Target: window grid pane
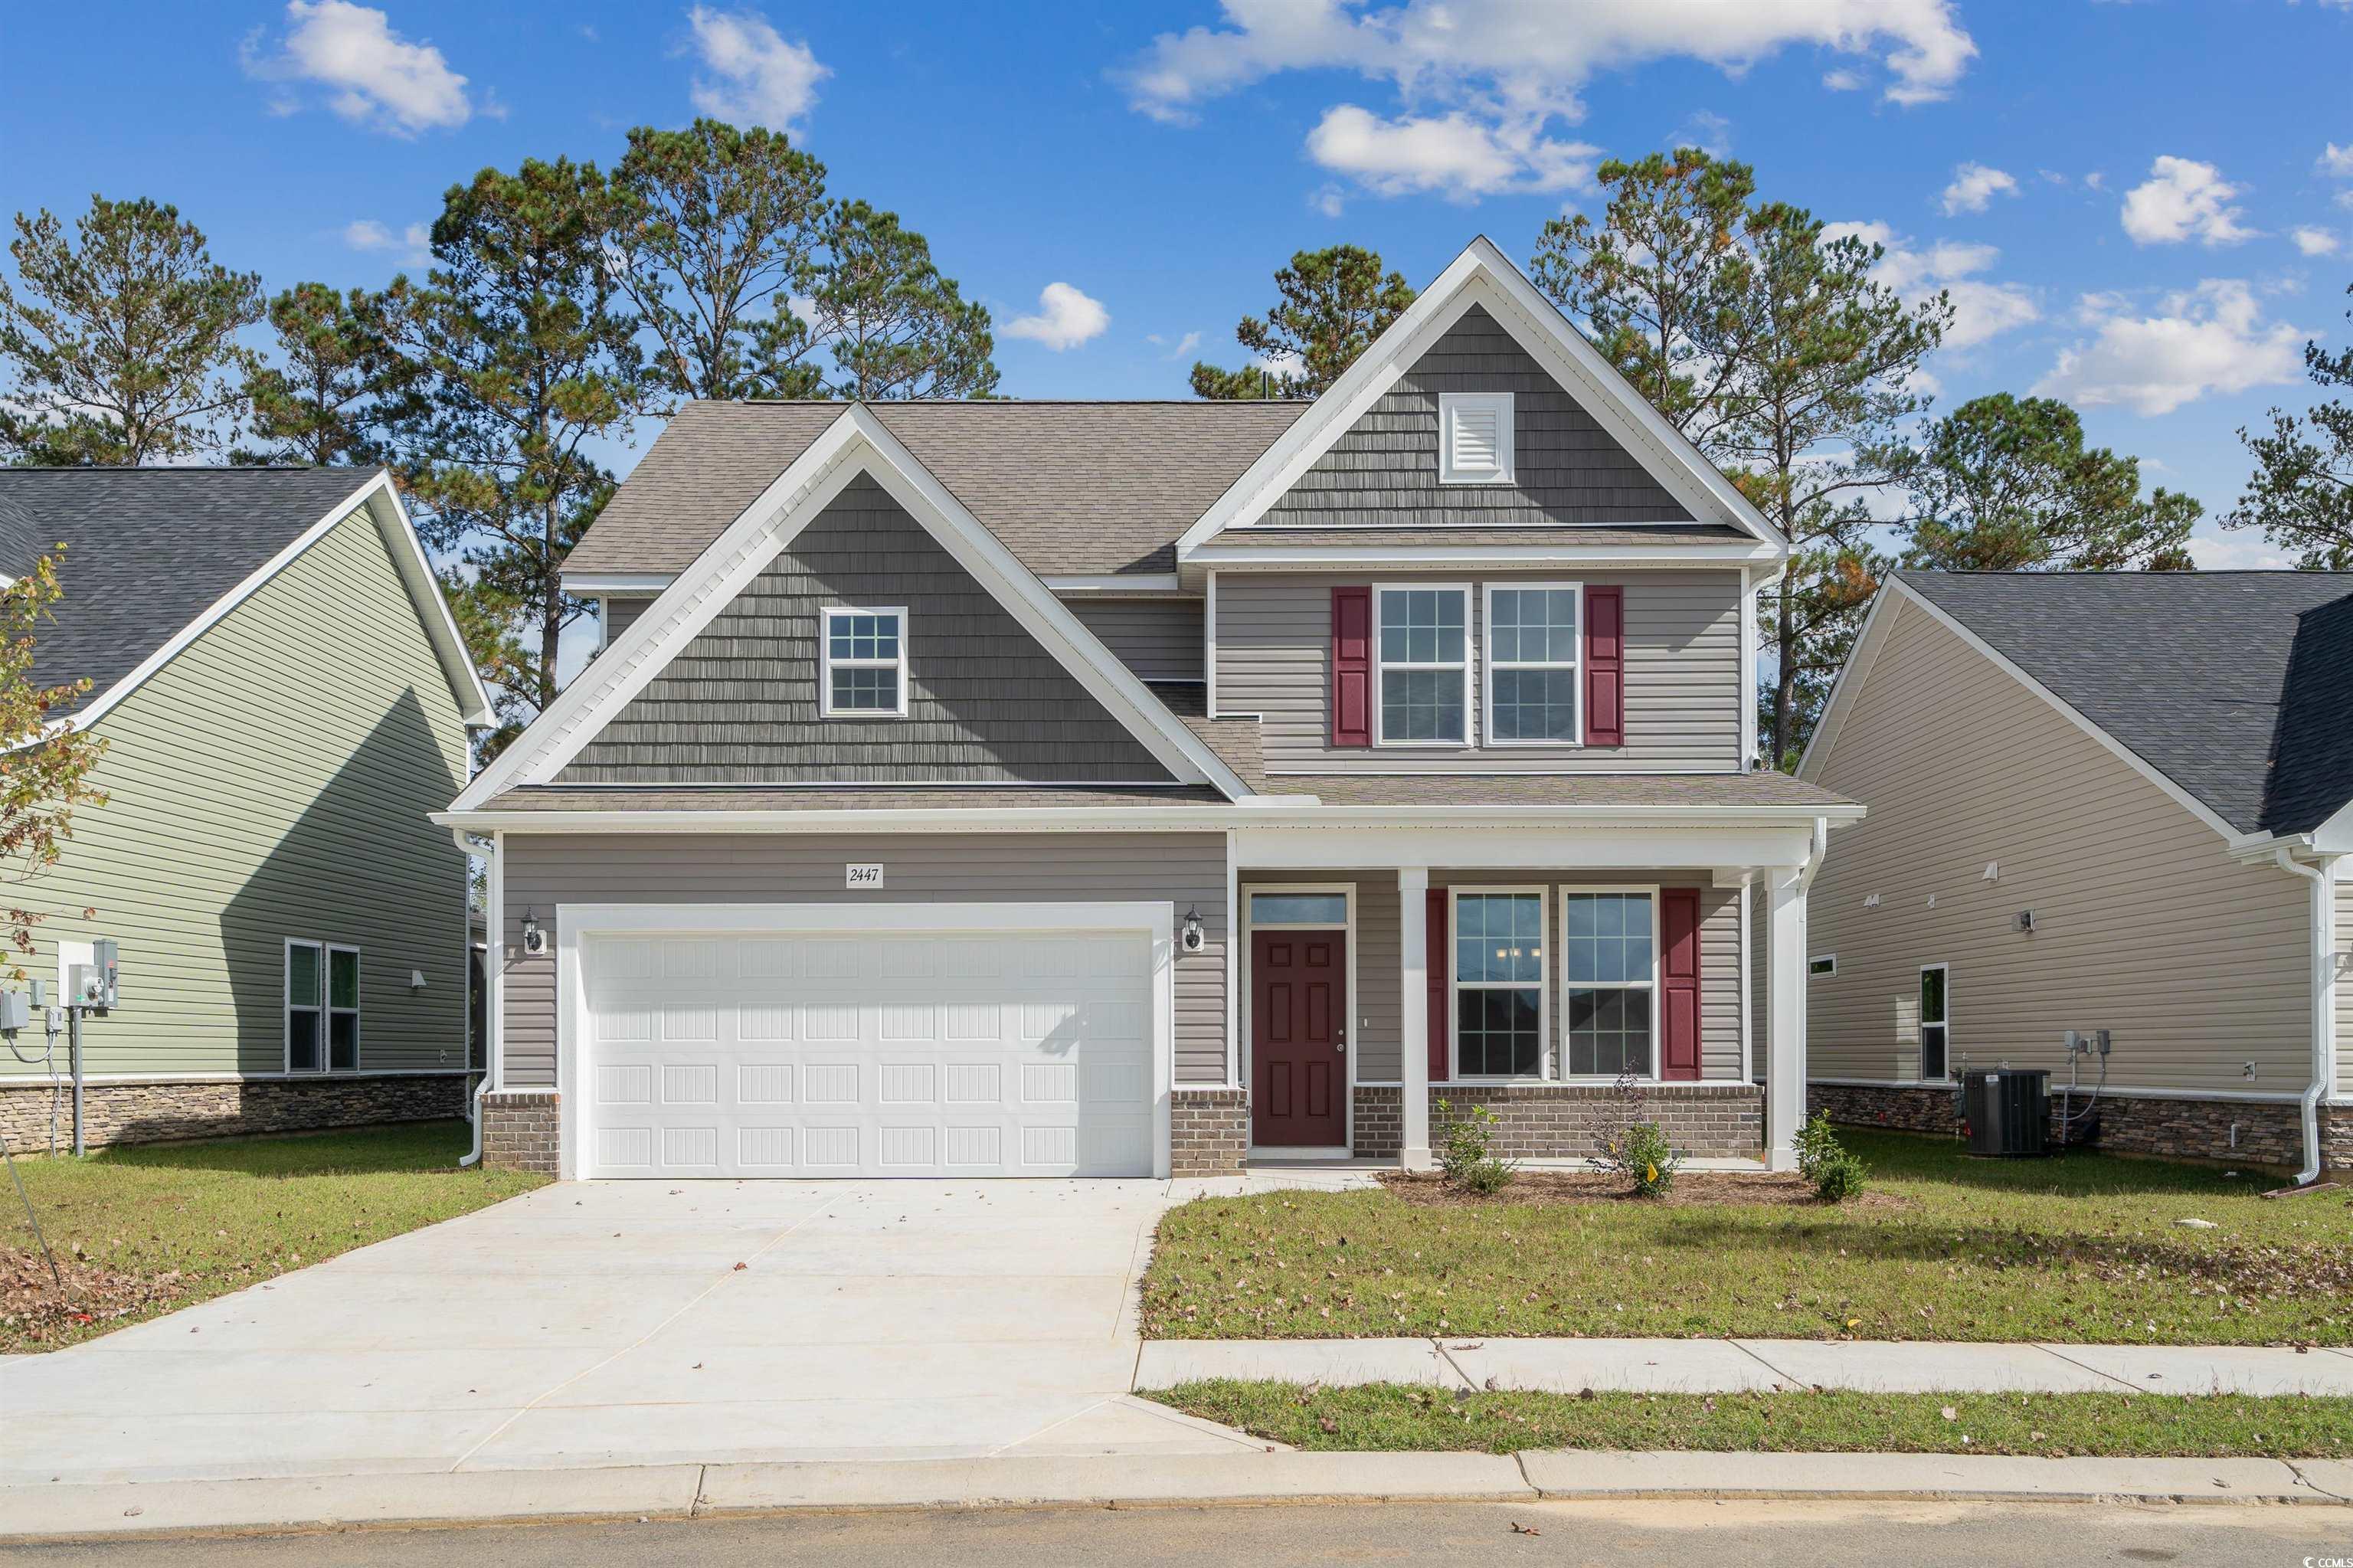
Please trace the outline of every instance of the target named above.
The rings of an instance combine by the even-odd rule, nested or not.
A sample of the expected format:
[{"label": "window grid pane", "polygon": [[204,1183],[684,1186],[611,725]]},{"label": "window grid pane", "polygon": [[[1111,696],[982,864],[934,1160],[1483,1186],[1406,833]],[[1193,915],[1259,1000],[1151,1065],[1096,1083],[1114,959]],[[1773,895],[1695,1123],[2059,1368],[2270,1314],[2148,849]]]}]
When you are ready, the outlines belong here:
[{"label": "window grid pane", "polygon": [[320,949],[315,946],[297,944],[288,948],[288,999],[290,1004],[301,1006],[315,1006],[320,1003],[322,971]]},{"label": "window grid pane", "polygon": [[1570,894],[1565,896],[1562,959],[1567,995],[1564,1032],[1568,1074],[1573,1076],[1653,1075],[1654,1025],[1652,994],[1655,952],[1655,925],[1651,895],[1644,892]]},{"label": "window grid pane", "polygon": [[332,950],[329,956],[330,1005],[339,1009],[356,1009],[359,1004],[359,953],[349,950]]},{"label": "window grid pane", "polygon": [[1535,1076],[1544,1071],[1543,986],[1545,979],[1545,912],[1542,894],[1461,894],[1454,899],[1454,961],[1456,1044],[1459,1069],[1465,1076]]},{"label": "window grid pane", "polygon": [[834,710],[896,712],[899,705],[899,671],[894,667],[853,667],[834,669],[831,673],[830,705]]},{"label": "window grid pane", "polygon": [[296,1009],[290,1012],[288,1022],[288,1065],[291,1072],[317,1072],[321,1066],[320,1013],[314,1009]]},{"label": "window grid pane", "polygon": [[1457,590],[1397,589],[1379,592],[1379,642],[1381,665],[1381,738],[1390,741],[1462,742],[1467,736],[1465,686],[1467,662],[1466,594]]},{"label": "window grid pane", "polygon": [[1578,593],[1575,588],[1495,588],[1489,595],[1487,647],[1491,692],[1490,736],[1493,740],[1572,742],[1578,740]]}]

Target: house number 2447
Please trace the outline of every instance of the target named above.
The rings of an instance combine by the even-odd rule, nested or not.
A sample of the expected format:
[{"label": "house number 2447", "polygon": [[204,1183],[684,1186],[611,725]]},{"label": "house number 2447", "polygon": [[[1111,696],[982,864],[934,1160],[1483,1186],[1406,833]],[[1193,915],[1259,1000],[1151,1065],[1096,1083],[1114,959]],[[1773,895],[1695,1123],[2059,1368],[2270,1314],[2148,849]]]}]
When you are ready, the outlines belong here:
[{"label": "house number 2447", "polygon": [[853,863],[846,865],[846,888],[850,889],[879,889],[884,886],[884,866],[881,863]]}]

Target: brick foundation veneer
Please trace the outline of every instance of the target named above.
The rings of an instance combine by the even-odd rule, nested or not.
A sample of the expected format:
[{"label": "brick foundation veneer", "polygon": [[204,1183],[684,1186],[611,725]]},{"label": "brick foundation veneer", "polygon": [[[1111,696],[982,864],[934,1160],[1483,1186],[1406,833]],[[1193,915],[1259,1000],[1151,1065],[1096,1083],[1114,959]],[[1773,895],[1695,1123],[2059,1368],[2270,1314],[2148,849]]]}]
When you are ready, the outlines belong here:
[{"label": "brick foundation veneer", "polygon": [[[1431,1084],[1431,1138],[1433,1149],[1442,1142],[1446,1118],[1437,1106],[1442,1098],[1458,1117],[1475,1105],[1486,1105],[1500,1119],[1492,1142],[1493,1152],[1504,1159],[1552,1160],[1582,1160],[1594,1153],[1596,1131],[1621,1119],[1620,1097],[1612,1086],[1597,1084],[1508,1086]],[[1661,1124],[1672,1148],[1688,1156],[1703,1158],[1760,1158],[1763,1150],[1763,1097],[1757,1086],[1736,1082],[1644,1086],[1642,1118]]]},{"label": "brick foundation veneer", "polygon": [[[470,1078],[463,1074],[89,1085],[84,1091],[85,1146],[90,1149],[464,1117]],[[47,1151],[50,1143],[52,1091],[47,1079],[0,1083],[0,1135],[13,1152]],[[55,1101],[58,1147],[69,1151],[71,1139],[71,1085],[62,1079]]]},{"label": "brick foundation veneer", "polygon": [[1247,1091],[1238,1088],[1189,1088],[1179,1086],[1172,1092],[1171,1126],[1171,1174],[1176,1177],[1203,1177],[1234,1175],[1241,1173],[1250,1135]]},{"label": "brick foundation veneer", "polygon": [[1395,1160],[1400,1156],[1403,1145],[1403,1089],[1396,1086],[1356,1086],[1353,1091],[1352,1154],[1362,1159]]},{"label": "brick foundation veneer", "polygon": [[[2200,1100],[2141,1097],[2110,1092],[2099,1099],[2099,1132],[2091,1146],[2113,1151],[2227,1161],[2295,1169],[2304,1161],[2299,1107],[2292,1103]],[[1958,1094],[1952,1088],[1820,1085],[1810,1086],[1809,1111],[1826,1110],[1834,1122],[1953,1135],[1958,1132]],[[2324,1148],[2334,1142],[2333,1166],[2353,1161],[2353,1107],[2336,1107],[2324,1133]],[[2060,1096],[2053,1091],[2051,1135],[2056,1139]]]},{"label": "brick foundation veneer", "polygon": [[560,1093],[551,1089],[498,1091],[485,1096],[481,1101],[483,1163],[489,1167],[524,1170],[552,1176],[560,1175]]}]

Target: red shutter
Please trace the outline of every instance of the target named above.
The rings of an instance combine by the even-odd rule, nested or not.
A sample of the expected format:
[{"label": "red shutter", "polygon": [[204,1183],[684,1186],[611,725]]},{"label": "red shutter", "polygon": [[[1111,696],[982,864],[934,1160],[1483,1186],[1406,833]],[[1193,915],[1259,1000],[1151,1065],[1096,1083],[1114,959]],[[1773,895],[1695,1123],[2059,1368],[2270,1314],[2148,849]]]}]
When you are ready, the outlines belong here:
[{"label": "red shutter", "polygon": [[1426,890],[1427,1037],[1430,1081],[1445,1083],[1451,1076],[1451,1036],[1448,1002],[1451,980],[1448,895],[1444,889]]},{"label": "red shutter", "polygon": [[1369,587],[1335,587],[1331,591],[1332,687],[1330,695],[1332,747],[1366,747],[1371,746],[1371,590]]},{"label": "red shutter", "polygon": [[1622,587],[1588,587],[1585,591],[1585,623],[1584,646],[1586,694],[1585,739],[1589,746],[1617,747],[1624,745],[1624,656]]},{"label": "red shutter", "polygon": [[1700,1035],[1700,894],[1697,888],[1667,888],[1661,891],[1661,993],[1662,1054],[1660,1076],[1670,1081],[1697,1081],[1701,1076]]}]

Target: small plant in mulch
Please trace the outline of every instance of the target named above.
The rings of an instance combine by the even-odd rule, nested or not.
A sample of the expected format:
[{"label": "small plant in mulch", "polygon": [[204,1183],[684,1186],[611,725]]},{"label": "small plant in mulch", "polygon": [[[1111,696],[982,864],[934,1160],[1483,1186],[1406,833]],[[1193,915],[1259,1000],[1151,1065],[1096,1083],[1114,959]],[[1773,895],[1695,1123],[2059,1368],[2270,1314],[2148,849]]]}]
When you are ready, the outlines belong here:
[{"label": "small plant in mulch", "polygon": [[1442,1178],[1449,1188],[1483,1197],[1494,1194],[1512,1182],[1516,1164],[1493,1154],[1493,1136],[1501,1119],[1485,1105],[1473,1105],[1458,1118],[1449,1100],[1439,1098],[1433,1107],[1444,1130],[1439,1158]]},{"label": "small plant in mulch", "polygon": [[1673,1150],[1662,1126],[1645,1116],[1646,1095],[1632,1073],[1626,1073],[1613,1085],[1613,1097],[1595,1137],[1595,1151],[1588,1162],[1596,1170],[1626,1179],[1638,1197],[1661,1197],[1671,1192],[1683,1158]]},{"label": "small plant in mulch", "polygon": [[1860,1159],[1840,1142],[1825,1112],[1820,1111],[1801,1128],[1795,1143],[1799,1172],[1813,1185],[1820,1199],[1831,1203],[1841,1203],[1865,1191],[1866,1171]]}]

